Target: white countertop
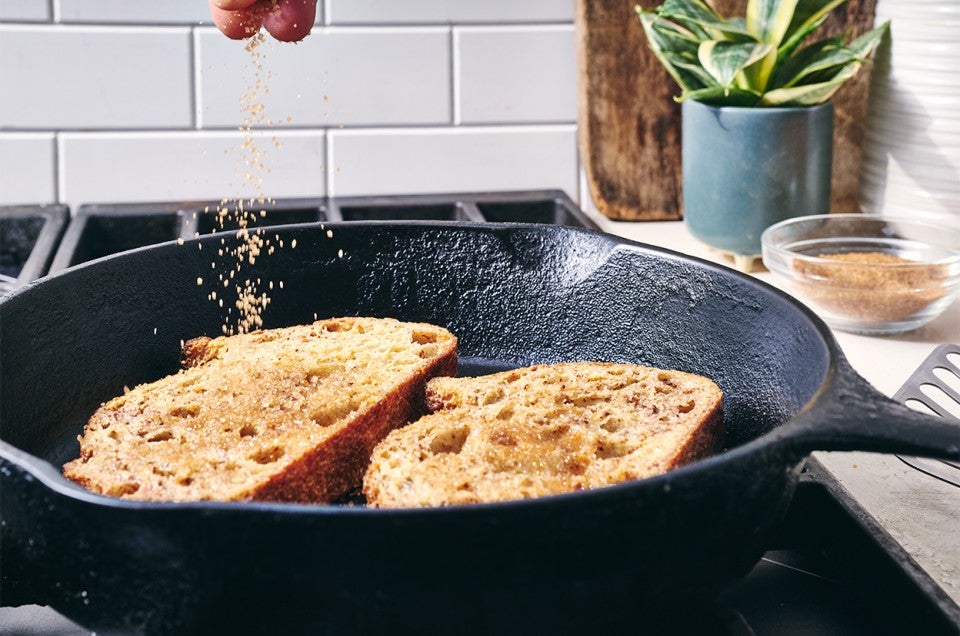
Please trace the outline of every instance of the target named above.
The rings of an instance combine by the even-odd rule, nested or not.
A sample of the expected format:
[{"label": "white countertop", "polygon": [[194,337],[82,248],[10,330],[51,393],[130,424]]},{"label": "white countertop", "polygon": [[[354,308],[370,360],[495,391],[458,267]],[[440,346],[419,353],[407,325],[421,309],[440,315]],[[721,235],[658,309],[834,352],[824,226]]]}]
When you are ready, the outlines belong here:
[{"label": "white countertop", "polygon": [[[842,484],[864,509],[875,518],[955,603],[960,604],[960,489],[915,470],[892,455],[856,452],[819,452],[814,455]],[[938,344],[960,342],[960,300],[935,321],[913,332],[891,336],[866,336],[834,331],[834,335],[854,369],[884,394],[892,396]],[[588,209],[588,213],[605,231],[633,240],[669,249],[733,267],[732,260],[697,241],[691,236],[683,222],[614,222]],[[772,284],[777,284],[772,275],[761,267],[751,275]]]}]

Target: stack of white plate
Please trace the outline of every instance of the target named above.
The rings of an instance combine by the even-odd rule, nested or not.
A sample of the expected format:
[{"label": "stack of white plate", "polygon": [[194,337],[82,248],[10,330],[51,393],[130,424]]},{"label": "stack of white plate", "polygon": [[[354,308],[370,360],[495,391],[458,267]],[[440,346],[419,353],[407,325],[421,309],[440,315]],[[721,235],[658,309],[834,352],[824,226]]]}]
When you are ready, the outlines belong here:
[{"label": "stack of white plate", "polygon": [[871,92],[861,177],[861,205],[865,212],[911,217],[960,227],[960,0],[878,0],[876,7],[876,24],[891,20],[890,36],[877,50],[871,70]]}]

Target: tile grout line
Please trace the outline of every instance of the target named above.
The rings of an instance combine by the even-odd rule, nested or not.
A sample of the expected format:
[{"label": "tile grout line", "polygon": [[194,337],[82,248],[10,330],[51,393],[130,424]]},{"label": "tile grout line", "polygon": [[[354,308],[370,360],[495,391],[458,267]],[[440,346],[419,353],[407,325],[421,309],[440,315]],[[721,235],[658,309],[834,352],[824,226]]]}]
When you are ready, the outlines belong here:
[{"label": "tile grout line", "polygon": [[321,0],[318,4],[322,3],[321,10],[322,10],[321,23],[322,26],[326,27],[330,26],[331,6],[332,0]]},{"label": "tile grout line", "polygon": [[59,203],[65,203],[63,197],[65,190],[65,179],[66,171],[64,165],[64,154],[62,148],[63,141],[59,131],[54,131],[53,147],[54,177],[53,181],[54,191],[54,200]]},{"label": "tile grout line", "polygon": [[[447,123],[415,124],[404,124],[392,123],[336,126],[319,125],[313,126],[253,127],[252,132],[263,135],[271,134],[280,136],[323,134],[335,128],[345,133],[378,134],[400,134],[421,132],[425,134],[459,133],[468,132],[507,133],[511,132],[526,133],[576,129],[576,121],[556,121],[528,122],[509,122],[461,123],[455,127]],[[239,134],[236,125],[217,125],[202,128],[182,127],[153,128],[149,127],[114,128],[56,128],[56,133],[80,136],[110,136],[123,138],[141,135],[151,137],[189,133],[207,133],[216,136]],[[52,127],[41,129],[0,127],[0,134],[40,134],[51,131]]]},{"label": "tile grout line", "polygon": [[326,196],[330,197],[334,197],[334,159],[333,140],[330,129],[325,129],[324,140],[324,162],[325,164],[324,169],[326,174],[325,185]]},{"label": "tile grout line", "polygon": [[462,122],[460,111],[460,79],[459,66],[460,62],[459,47],[459,33],[456,27],[451,26],[449,39],[450,53],[450,84],[451,94],[450,98],[451,116],[451,122],[454,127],[460,126]]},{"label": "tile grout line", "polygon": [[201,121],[200,86],[199,88],[200,76],[200,68],[199,49],[197,41],[199,37],[195,27],[191,27],[188,37],[189,74],[189,86],[191,107],[191,116],[192,120],[191,125],[194,130],[200,130],[201,126]]}]

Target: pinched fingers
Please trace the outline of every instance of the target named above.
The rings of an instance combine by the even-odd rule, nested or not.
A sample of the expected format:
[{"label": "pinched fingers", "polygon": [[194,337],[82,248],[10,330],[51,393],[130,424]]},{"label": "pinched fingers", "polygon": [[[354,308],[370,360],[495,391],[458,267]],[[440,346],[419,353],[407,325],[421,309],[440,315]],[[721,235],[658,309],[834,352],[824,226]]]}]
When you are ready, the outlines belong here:
[{"label": "pinched fingers", "polygon": [[230,39],[245,39],[257,33],[262,26],[277,40],[288,42],[300,41],[309,33],[314,23],[316,12],[316,0],[208,0],[211,16],[217,27]]}]

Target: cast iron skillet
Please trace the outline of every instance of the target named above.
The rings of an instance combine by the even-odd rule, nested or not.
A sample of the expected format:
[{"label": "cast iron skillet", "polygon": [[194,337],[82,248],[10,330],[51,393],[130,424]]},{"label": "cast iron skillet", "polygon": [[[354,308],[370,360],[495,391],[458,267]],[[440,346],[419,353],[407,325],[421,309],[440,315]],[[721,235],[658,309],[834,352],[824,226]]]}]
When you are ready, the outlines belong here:
[{"label": "cast iron skillet", "polygon": [[2,531],[4,603],[45,602],[88,628],[154,632],[294,629],[312,634],[417,629],[436,631],[593,628],[616,624],[651,625],[649,607],[702,597],[751,569],[792,498],[803,460],[814,449],[855,449],[957,458],[960,429],[896,404],[877,393],[849,367],[826,326],[789,296],[729,269],[590,231],[551,226],[423,223],[334,225],[332,239],[316,226],[288,226],[275,231],[287,246],[246,271],[275,283],[265,325],[270,328],[339,315],[391,316],[445,325],[459,336],[463,373],[477,373],[540,362],[587,359],[633,362],[697,372],[714,378],[725,392],[726,451],[659,477],[598,490],[521,502],[425,510],[376,511],[359,506],[129,502],[93,495],[61,478],[58,466],[78,453],[75,437],[98,404],[133,385],[176,371],[180,339],[219,332],[223,315],[196,279],[207,274],[222,237],[213,235],[180,245],[166,244],[104,259],[46,279],[9,297],[0,306]]}]

